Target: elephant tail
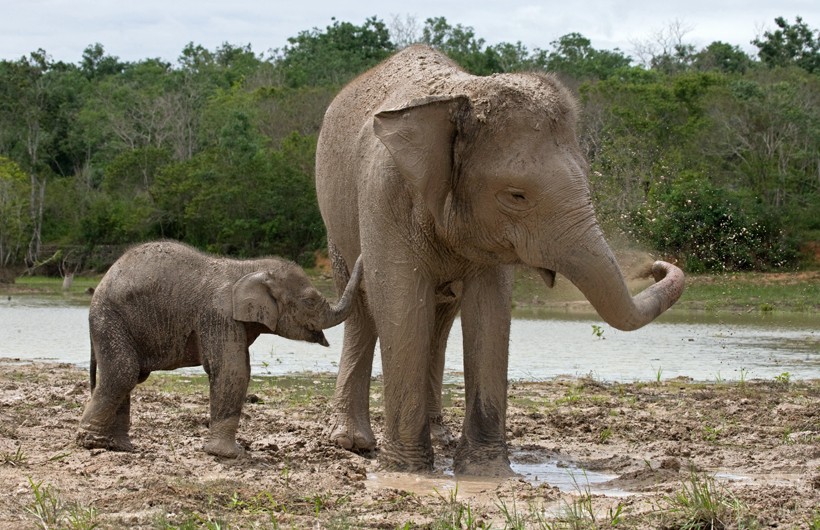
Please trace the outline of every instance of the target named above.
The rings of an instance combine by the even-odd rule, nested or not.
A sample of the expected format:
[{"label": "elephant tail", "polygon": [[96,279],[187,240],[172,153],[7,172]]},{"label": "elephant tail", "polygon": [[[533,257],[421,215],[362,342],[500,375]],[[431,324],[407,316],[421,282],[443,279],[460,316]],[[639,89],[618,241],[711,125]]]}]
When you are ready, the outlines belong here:
[{"label": "elephant tail", "polygon": [[90,355],[89,377],[90,383],[90,389],[93,394],[96,384],[96,360],[93,343],[93,339],[91,342]]}]

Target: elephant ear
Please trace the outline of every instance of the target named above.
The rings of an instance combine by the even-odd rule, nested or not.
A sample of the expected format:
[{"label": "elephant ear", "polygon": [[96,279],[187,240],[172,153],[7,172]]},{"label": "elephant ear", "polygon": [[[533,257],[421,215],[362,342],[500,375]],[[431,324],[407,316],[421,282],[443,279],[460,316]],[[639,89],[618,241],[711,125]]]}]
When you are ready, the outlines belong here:
[{"label": "elephant ear", "polygon": [[262,324],[269,328],[271,332],[275,332],[280,312],[278,305],[269,287],[270,280],[267,272],[254,272],[245,275],[234,284],[232,293],[233,319],[242,322],[252,322]]},{"label": "elephant ear", "polygon": [[374,117],[374,132],[387,149],[401,174],[408,182],[423,198],[436,221],[440,225],[446,199],[451,190],[454,159],[454,142],[457,132],[457,112],[470,102],[466,96],[425,98],[413,101],[402,108],[380,112]]}]

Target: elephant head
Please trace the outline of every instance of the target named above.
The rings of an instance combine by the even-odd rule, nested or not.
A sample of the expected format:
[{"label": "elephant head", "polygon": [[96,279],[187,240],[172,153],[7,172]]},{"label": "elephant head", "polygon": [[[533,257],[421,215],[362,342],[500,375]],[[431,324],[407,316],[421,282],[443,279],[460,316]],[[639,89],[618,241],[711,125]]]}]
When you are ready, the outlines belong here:
[{"label": "elephant head", "polygon": [[252,272],[240,278],[233,286],[233,317],[236,321],[263,324],[272,332],[285,338],[321,344],[325,347],[329,345],[322,330],[338,325],[348,317],[353,306],[354,298],[361,282],[363,265],[359,256],[344,292],[336,304],[329,303],[312,285],[302,269],[292,264],[284,264],[283,270]]},{"label": "elephant head", "polygon": [[621,271],[595,217],[586,174],[587,167],[576,136],[577,111],[575,101],[565,88],[549,75],[519,74],[467,79],[456,94],[413,101],[396,109],[379,112],[374,118],[374,130],[415,197],[426,204],[437,233],[469,261],[488,264],[523,264],[536,268],[550,287],[559,271],[581,290],[604,320],[617,329],[630,330],[644,326],[676,302],[684,289],[684,273],[672,264],[657,261],[652,270],[656,283],[632,298]]}]

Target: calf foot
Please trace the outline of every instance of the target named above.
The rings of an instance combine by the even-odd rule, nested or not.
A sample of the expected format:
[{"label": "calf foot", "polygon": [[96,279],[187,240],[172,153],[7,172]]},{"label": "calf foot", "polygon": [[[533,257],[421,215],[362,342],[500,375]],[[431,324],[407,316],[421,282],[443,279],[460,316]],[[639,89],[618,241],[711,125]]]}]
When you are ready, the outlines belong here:
[{"label": "calf foot", "polygon": [[376,446],[376,441],[368,420],[358,420],[348,415],[341,413],[336,413],[333,418],[330,435],[330,440],[337,445],[347,450],[354,451],[372,451]]},{"label": "calf foot", "polygon": [[211,439],[204,445],[203,449],[206,453],[227,458],[239,458],[246,455],[245,449],[233,440],[217,439]]},{"label": "calf foot", "polygon": [[82,447],[88,449],[105,449],[114,451],[133,452],[134,448],[128,435],[105,435],[81,430],[77,435],[76,442]]}]

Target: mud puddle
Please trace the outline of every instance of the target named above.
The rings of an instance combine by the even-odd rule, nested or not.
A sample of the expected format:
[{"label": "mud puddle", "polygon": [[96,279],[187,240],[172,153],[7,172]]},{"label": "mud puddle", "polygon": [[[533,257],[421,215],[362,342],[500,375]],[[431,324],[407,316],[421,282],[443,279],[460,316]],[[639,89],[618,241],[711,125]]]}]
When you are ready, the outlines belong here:
[{"label": "mud puddle", "polygon": [[[627,497],[638,493],[607,485],[619,475],[584,469],[575,462],[550,457],[546,460],[535,460],[532,454],[522,454],[511,457],[511,468],[517,475],[513,480],[523,481],[533,486],[547,485],[565,493],[586,493],[602,495],[610,497]],[[416,494],[439,495],[445,497],[455,494],[472,497],[484,494],[492,495],[503,482],[511,479],[507,477],[461,477],[454,475],[451,461],[446,463],[443,470],[426,475],[373,471],[367,473],[366,487],[370,489],[387,488],[409,491]]]}]

